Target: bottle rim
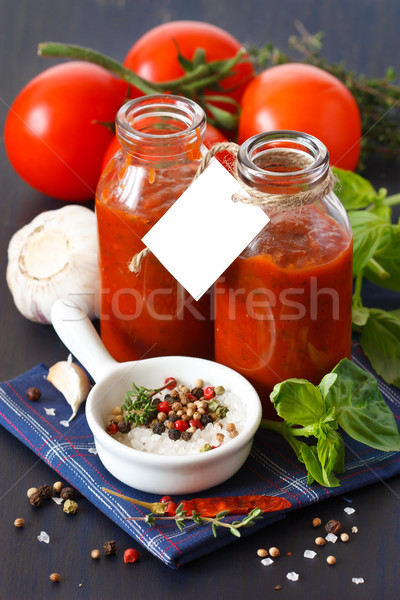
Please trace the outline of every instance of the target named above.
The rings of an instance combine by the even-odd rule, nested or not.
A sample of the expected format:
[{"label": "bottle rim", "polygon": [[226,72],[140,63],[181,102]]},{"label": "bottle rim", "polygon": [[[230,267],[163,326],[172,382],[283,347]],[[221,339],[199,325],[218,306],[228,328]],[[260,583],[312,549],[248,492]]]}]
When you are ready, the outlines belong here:
[{"label": "bottle rim", "polygon": [[[325,145],[315,137],[309,134],[293,130],[276,130],[252,136],[241,145],[238,151],[237,167],[239,176],[244,182],[252,187],[261,187],[265,189],[268,185],[285,187],[286,194],[291,192],[290,187],[302,185],[309,189],[316,186],[326,178],[329,168],[329,152]],[[311,159],[309,165],[295,170],[286,170],[279,171],[260,166],[254,161],[262,156],[267,156],[267,153],[278,149],[295,151],[302,155],[307,155]]]},{"label": "bottle rim", "polygon": [[[195,102],[185,97],[165,94],[156,94],[139,97],[128,101],[120,108],[116,116],[116,123],[117,135],[129,144],[137,142],[149,144],[153,147],[162,146],[170,142],[178,143],[196,135],[198,130],[204,136],[206,124],[206,118],[204,110]],[[144,132],[138,126],[148,117],[161,118],[167,123],[169,119],[176,122],[175,128],[179,123],[183,127],[169,132],[164,130],[159,134]]]}]

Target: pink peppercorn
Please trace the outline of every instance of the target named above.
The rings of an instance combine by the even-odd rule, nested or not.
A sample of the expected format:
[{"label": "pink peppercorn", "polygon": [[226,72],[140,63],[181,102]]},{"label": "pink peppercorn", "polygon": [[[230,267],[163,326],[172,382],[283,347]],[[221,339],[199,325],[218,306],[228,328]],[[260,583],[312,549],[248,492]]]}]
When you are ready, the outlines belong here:
[{"label": "pink peppercorn", "polygon": [[175,428],[181,432],[185,431],[188,429],[189,425],[186,421],[180,419],[176,421],[175,422]]},{"label": "pink peppercorn", "polygon": [[124,563],[129,563],[136,562],[140,557],[140,553],[135,549],[130,548],[124,551]]}]

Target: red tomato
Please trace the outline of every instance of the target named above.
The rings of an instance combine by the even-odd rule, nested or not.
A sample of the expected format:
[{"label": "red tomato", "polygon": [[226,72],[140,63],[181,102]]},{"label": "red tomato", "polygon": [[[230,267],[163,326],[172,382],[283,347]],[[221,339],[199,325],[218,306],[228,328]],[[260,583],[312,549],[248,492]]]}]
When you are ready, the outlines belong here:
[{"label": "red tomato", "polygon": [[[124,65],[142,77],[152,82],[164,82],[176,79],[184,75],[184,71],[177,58],[178,51],[177,45],[182,56],[191,61],[197,48],[204,48],[207,61],[220,60],[234,57],[243,45],[226,31],[214,25],[202,22],[192,21],[176,21],[160,25],[145,33],[131,48],[124,61]],[[221,81],[220,85],[226,92],[214,91],[210,93],[226,95],[240,101],[246,86],[253,77],[253,68],[251,62],[242,62],[235,66],[235,74]],[[225,104],[223,108],[229,111],[229,105]]]},{"label": "red tomato", "polygon": [[10,162],[19,175],[33,187],[45,194],[63,200],[78,201],[94,198],[97,181],[100,175],[104,153],[113,135],[112,131],[100,122],[114,122],[116,113],[123,102],[127,91],[127,84],[118,80],[106,70],[96,65],[78,61],[72,61],[49,68],[33,79],[18,95],[11,107],[6,120],[4,134],[5,145]]},{"label": "red tomato", "polygon": [[264,71],[249,84],[242,99],[242,111],[239,124],[239,143],[258,133],[285,129],[301,131],[313,135],[324,143],[329,150],[331,164],[350,170],[356,167],[360,155],[361,123],[359,110],[354,97],[341,81],[327,72],[312,65],[290,63],[272,67]]},{"label": "red tomato", "polygon": [[[204,143],[207,148],[210,148],[214,144],[227,141],[226,137],[218,130],[210,124],[207,125]],[[117,137],[115,135],[109,144],[109,145],[104,155],[102,166],[103,171],[111,159],[121,147]],[[221,152],[221,158],[229,154],[225,152]],[[220,154],[217,155],[220,157]]]}]

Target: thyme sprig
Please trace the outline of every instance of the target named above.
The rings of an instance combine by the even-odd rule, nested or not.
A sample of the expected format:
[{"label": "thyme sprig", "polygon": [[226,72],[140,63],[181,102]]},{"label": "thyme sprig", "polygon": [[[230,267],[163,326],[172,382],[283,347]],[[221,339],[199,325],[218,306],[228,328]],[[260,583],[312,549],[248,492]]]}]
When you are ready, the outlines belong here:
[{"label": "thyme sprig", "polygon": [[215,538],[217,535],[217,527],[229,528],[230,533],[237,537],[241,537],[240,528],[245,528],[253,526],[257,520],[261,519],[263,515],[263,511],[259,508],[254,508],[241,520],[237,520],[230,523],[224,522],[223,519],[229,515],[230,511],[221,511],[214,517],[205,517],[194,510],[190,516],[184,508],[183,503],[180,503],[176,509],[176,514],[173,516],[162,516],[152,513],[147,514],[145,517],[131,517],[126,520],[143,520],[151,526],[155,526],[156,519],[167,520],[174,520],[180,531],[183,532],[188,520],[198,525],[202,525],[206,523],[211,523],[212,532]]},{"label": "thyme sprig", "polygon": [[128,424],[134,423],[135,427],[146,424],[149,419],[155,417],[158,411],[157,409],[158,401],[154,401],[154,396],[158,393],[169,387],[173,382],[169,381],[161,387],[156,389],[149,389],[142,386],[139,387],[132,381],[132,390],[127,391],[125,394],[124,401],[121,407],[124,411],[125,421]]},{"label": "thyme sprig", "polygon": [[[302,62],[316,66],[325,70],[341,80],[352,93],[360,109],[363,136],[362,143],[361,161],[358,168],[363,169],[367,160],[378,153],[384,158],[391,159],[397,158],[400,153],[400,84],[396,83],[397,75],[392,67],[388,67],[383,77],[379,78],[370,78],[347,69],[344,63],[331,63],[322,56],[324,32],[309,34],[302,24],[298,22],[297,27],[300,35],[293,35],[289,37],[289,46],[299,54]],[[255,47],[249,49],[249,53],[256,70],[261,70],[272,66],[299,61],[282,51],[273,44],[269,43],[259,48]]]}]

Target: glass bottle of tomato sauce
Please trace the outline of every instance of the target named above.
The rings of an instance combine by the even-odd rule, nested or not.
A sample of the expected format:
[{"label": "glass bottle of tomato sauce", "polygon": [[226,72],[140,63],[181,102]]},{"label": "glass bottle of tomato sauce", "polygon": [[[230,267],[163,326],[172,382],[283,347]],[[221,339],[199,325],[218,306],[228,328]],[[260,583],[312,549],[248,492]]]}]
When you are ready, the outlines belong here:
[{"label": "glass bottle of tomato sauce", "polygon": [[[352,233],[345,209],[332,191],[309,204],[281,209],[278,203],[273,207],[263,206],[271,220],[260,233],[222,275],[215,285],[215,360],[242,373],[255,386],[261,397],[265,416],[277,416],[268,397],[274,385],[288,378],[305,378],[316,384],[344,357],[350,357],[351,349],[352,253]],[[290,195],[321,189],[329,173],[329,156],[326,147],[317,139],[307,134],[285,131],[258,135],[249,139],[238,149],[237,168],[239,178],[250,188],[268,194],[278,194],[284,203]],[[276,150],[284,157],[289,151],[296,166],[297,156],[307,163],[306,167],[287,166],[287,160],[276,161]]]},{"label": "glass bottle of tomato sauce", "polygon": [[[185,98],[167,95],[144,96],[128,102],[119,111],[116,118],[116,132],[122,148],[108,164],[98,184],[96,195],[96,209],[98,228],[100,276],[100,326],[102,340],[113,357],[120,361],[131,360],[160,355],[190,355],[213,359],[213,324],[210,318],[210,295],[205,295],[198,303],[194,301],[151,253],[144,257],[138,274],[131,271],[129,266],[133,257],[145,248],[140,238],[153,226],[190,184],[201,160],[201,147],[205,133],[206,121],[204,111],[194,102]],[[180,244],[179,230],[170,230],[170,244]],[[193,243],[202,243],[199,232],[193,231]]]}]

